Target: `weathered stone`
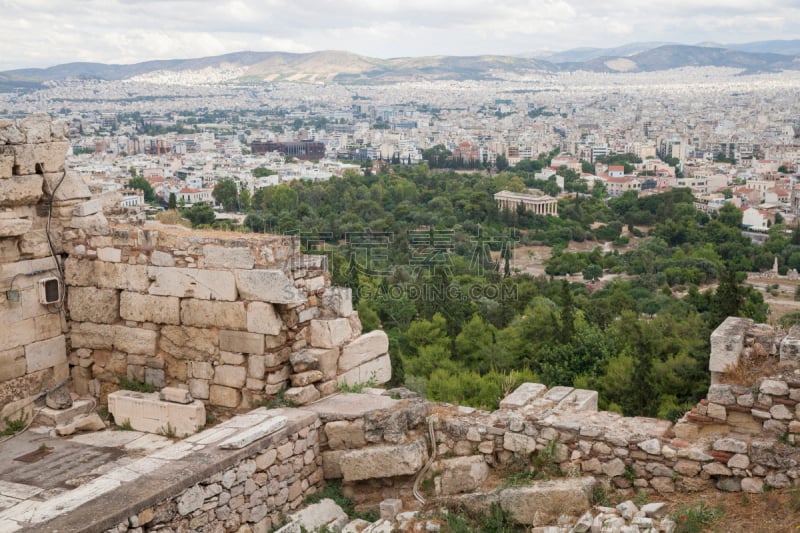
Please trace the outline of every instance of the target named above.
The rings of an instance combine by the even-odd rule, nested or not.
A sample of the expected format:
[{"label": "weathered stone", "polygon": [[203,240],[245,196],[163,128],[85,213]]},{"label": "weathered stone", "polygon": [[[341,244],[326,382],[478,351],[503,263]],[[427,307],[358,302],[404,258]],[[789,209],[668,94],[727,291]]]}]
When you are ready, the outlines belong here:
[{"label": "weathered stone", "polygon": [[[48,114],[40,112],[36,112],[23,118],[17,122],[17,126],[20,132],[25,135],[25,142],[29,144],[35,144],[50,143],[51,137],[51,120]],[[65,144],[62,159],[63,159],[69,144]]]},{"label": "weathered stone", "polygon": [[730,367],[735,367],[738,363],[740,354],[744,347],[744,339],[746,332],[753,326],[754,320],[735,317],[728,317],[711,335],[711,350],[709,362],[709,370],[718,373],[723,373]]},{"label": "weathered stone", "polygon": [[97,413],[88,413],[80,416],[68,424],[56,427],[56,430],[59,435],[64,436],[71,435],[78,431],[98,431],[106,428],[105,424]]},{"label": "weathered stone", "polygon": [[323,374],[323,379],[332,379],[336,376],[338,365],[339,351],[335,348],[309,348],[290,353],[290,361],[295,372],[301,372],[309,370],[320,370]]},{"label": "weathered stone", "polygon": [[220,350],[230,352],[260,355],[264,353],[264,337],[260,334],[241,331],[220,330],[219,335],[219,344]]},{"label": "weathered stone", "polygon": [[[78,173],[73,171],[67,170],[65,174],[63,171],[51,172],[45,172],[43,185],[44,191],[47,195],[52,195],[55,202],[66,202],[78,200],[85,200],[91,198],[92,194],[87,185]],[[95,221],[101,221],[106,225],[106,220],[101,211],[93,213]],[[72,222],[78,222],[92,215],[88,215],[85,217],[76,216]]]},{"label": "weathered stone", "polygon": [[269,335],[278,335],[283,325],[281,318],[276,313],[272,304],[258,301],[254,301],[249,303],[247,307],[247,331]]},{"label": "weathered stone", "polygon": [[386,383],[391,380],[391,361],[388,354],[363,364],[340,375],[336,378],[338,383],[349,386],[371,383],[374,385],[378,385]]},{"label": "weathered stone", "polygon": [[702,470],[706,473],[711,476],[731,476],[732,473],[729,468],[722,464],[717,462],[711,462],[703,465]]},{"label": "weathered stone", "polygon": [[45,400],[46,406],[52,409],[62,410],[70,408],[73,404],[73,400],[66,383],[62,383],[55,388],[48,391]]},{"label": "weathered stone", "polygon": [[247,269],[252,269],[255,263],[255,259],[251,250],[246,247],[229,247],[213,245],[205,245],[203,247],[204,267],[209,268],[236,269],[236,268]]},{"label": "weathered stone", "polygon": [[182,268],[176,268],[151,266],[146,268],[148,276],[154,280],[147,290],[151,295],[172,296],[209,300],[235,301],[237,297],[236,285],[233,274],[227,271],[217,271]]},{"label": "weathered stone", "polygon": [[328,446],[333,450],[362,448],[366,444],[363,419],[358,419],[354,421],[333,421],[326,424],[325,428],[325,432],[328,442]]},{"label": "weathered stone", "polygon": [[67,363],[66,348],[66,340],[64,334],[47,340],[29,344],[24,347],[27,366],[26,370],[29,374],[37,371],[55,367]]},{"label": "weathered stone", "polygon": [[707,409],[706,416],[718,420],[726,420],[727,416],[727,411],[725,407],[721,405],[713,403],[708,403]]},{"label": "weathered stone", "polygon": [[747,443],[737,439],[725,437],[717,439],[713,442],[712,449],[716,451],[720,451],[742,454],[747,454]]},{"label": "weathered stone", "polygon": [[257,301],[280,304],[298,305],[305,302],[305,298],[286,275],[281,270],[235,270],[236,286],[241,298],[245,300]]},{"label": "weathered stone", "polygon": [[516,453],[529,454],[535,452],[537,443],[536,439],[519,433],[505,432],[503,438],[503,449]]},{"label": "weathered stone", "polygon": [[547,389],[546,385],[535,383],[522,383],[516,390],[500,401],[500,409],[509,409],[520,408],[541,396]]},{"label": "weathered stone", "polygon": [[173,403],[160,400],[158,393],[144,393],[120,390],[108,395],[108,408],[118,425],[128,421],[133,429],[152,433],[163,433],[171,428],[174,433],[180,436],[194,433],[205,424],[205,406],[198,399],[188,404]]},{"label": "weathered stone", "polygon": [[17,126],[13,121],[2,119],[4,120],[0,120],[0,144],[20,144],[25,142],[25,135]]},{"label": "weathered stone", "polygon": [[487,478],[489,470],[487,463],[484,461],[483,456],[469,456],[467,457],[461,457],[440,461],[442,475],[441,478],[441,488],[442,494],[448,495],[474,491],[482,485]]},{"label": "weathered stone", "polygon": [[776,420],[782,420],[786,421],[794,419],[794,414],[790,411],[786,405],[781,404],[777,404],[772,406],[769,411],[772,418]]},{"label": "weathered stone", "polygon": [[780,344],[780,361],[800,361],[800,327],[796,326],[792,326],[785,337],[782,340]]},{"label": "weathered stone", "polygon": [[42,188],[43,180],[42,175],[35,175],[17,176],[0,180],[0,206],[16,206],[36,204],[43,194]]},{"label": "weathered stone", "polygon": [[155,355],[158,336],[159,332],[140,328],[135,328],[118,325],[112,326],[113,338],[113,345],[116,350],[127,353],[132,354]]},{"label": "weathered stone", "polygon": [[18,346],[9,350],[0,351],[0,383],[9,380],[25,375],[26,371],[26,366],[25,351],[23,346]]},{"label": "weathered stone", "polygon": [[318,390],[312,385],[301,387],[292,387],[286,390],[284,394],[284,398],[289,401],[298,405],[304,405],[312,402],[318,400],[321,396]]},{"label": "weathered stone", "polygon": [[621,476],[625,471],[625,464],[620,458],[616,458],[602,465],[602,470],[605,475],[609,477],[614,477]]},{"label": "weathered stone", "polygon": [[673,468],[676,472],[682,475],[687,476],[693,476],[697,475],[701,471],[701,466],[699,462],[681,459],[677,461]]},{"label": "weathered stone", "polygon": [[335,348],[340,346],[350,339],[352,332],[348,319],[340,318],[339,319],[317,320],[312,320],[309,326],[310,342],[313,347],[322,348]]},{"label": "weathered stone", "polygon": [[150,261],[153,266],[168,267],[172,267],[175,265],[175,261],[174,257],[170,254],[162,251],[154,250],[151,254]]},{"label": "weathered stone", "polygon": [[203,489],[200,485],[195,485],[184,492],[178,502],[177,508],[178,512],[181,516],[187,515],[201,508],[205,499],[205,494]]},{"label": "weathered stone", "polygon": [[762,381],[760,385],[759,390],[762,394],[769,394],[775,396],[784,396],[788,395],[789,391],[788,385],[783,381],[773,380],[767,379]]},{"label": "weathered stone", "polygon": [[238,407],[241,401],[241,394],[239,390],[225,386],[215,385],[211,385],[210,390],[209,400],[212,405],[215,405],[232,408]]},{"label": "weathered stone", "polygon": [[94,261],[86,259],[77,259],[70,257],[65,262],[65,271],[66,283],[69,287],[78,286],[91,286],[100,288],[119,289],[137,292],[146,292],[150,285],[146,267],[138,265],[130,265],[122,263],[113,263],[102,261]]},{"label": "weathered stone", "polygon": [[384,331],[380,330],[375,330],[357,338],[345,346],[343,349],[338,363],[340,371],[346,371],[372,360],[388,352],[389,346],[388,337]]},{"label": "weathered stone", "polygon": [[717,489],[726,492],[741,492],[741,481],[739,478],[731,477],[721,477],[716,481],[716,485]]},{"label": "weathered stone", "polygon": [[102,200],[98,199],[93,199],[79,204],[74,207],[73,212],[73,216],[83,217],[95,214],[95,213],[102,212],[103,205]]},{"label": "weathered stone", "polygon": [[148,322],[162,324],[169,324],[176,325],[180,323],[180,298],[174,297],[156,296],[127,291],[123,291],[120,295],[120,315],[122,319],[140,322]]},{"label": "weathered stone", "polygon": [[120,302],[119,291],[112,289],[100,289],[93,287],[69,287],[67,301],[70,317],[73,321],[100,323],[115,323],[119,318]]},{"label": "weathered stone", "polygon": [[218,334],[211,330],[203,328],[195,328],[179,326],[164,326],[161,330],[159,346],[161,350],[179,359],[200,360],[210,359],[219,353]]},{"label": "weathered stone", "polygon": [[105,349],[110,350],[113,346],[113,330],[111,325],[73,322],[71,326],[71,347],[74,349],[80,348],[99,349]]},{"label": "weathered stone", "polygon": [[408,444],[376,446],[354,450],[345,451],[340,458],[340,465],[342,474],[345,481],[356,481],[368,479],[376,479],[408,475],[412,475],[418,472],[427,459],[427,447],[424,439],[418,439]]},{"label": "weathered stone", "polygon": [[642,450],[651,455],[660,455],[661,447],[661,442],[657,439],[650,439],[645,441],[638,443],[638,447]]},{"label": "weathered stone", "polygon": [[596,482],[592,477],[577,478],[540,482],[531,486],[508,488],[500,491],[495,500],[482,494],[464,496],[464,501],[469,508],[477,502],[481,511],[488,511],[490,505],[496,501],[502,509],[508,512],[516,523],[540,526],[555,522],[558,517],[562,515],[578,516],[591,506],[590,498]]},{"label": "weathered stone", "polygon": [[732,392],[730,385],[713,384],[709,386],[707,397],[708,401],[711,402],[722,405],[734,405],[736,402],[736,398]]},{"label": "weathered stone", "polygon": [[352,289],[345,287],[327,287],[322,297],[322,302],[324,318],[337,318],[341,317],[345,318],[350,316],[353,312],[352,301]]},{"label": "weathered stone", "polygon": [[[319,502],[308,506],[289,517],[289,524],[275,531],[275,533],[298,533],[301,531],[319,531],[334,523],[339,524],[345,524],[348,520],[347,516],[344,512],[333,500],[326,498]],[[338,530],[341,526],[334,529]],[[379,533],[376,529],[375,533]]]},{"label": "weathered stone", "polygon": [[292,387],[303,387],[320,381],[323,379],[323,375],[321,371],[317,370],[312,370],[304,372],[293,374],[290,376]]},{"label": "weathered stone", "polygon": [[246,380],[246,369],[240,366],[226,365],[219,365],[215,370],[213,383],[217,385],[221,385],[234,388],[241,388],[245,386]]},{"label": "weathered stone", "polygon": [[181,300],[181,323],[186,326],[207,327],[217,327],[232,330],[245,330],[247,321],[244,303],[240,302],[223,302],[190,298]]},{"label": "weathered stone", "polygon": [[182,404],[187,404],[192,403],[193,399],[188,390],[175,387],[164,387],[159,393],[159,400]]},{"label": "weathered stone", "polygon": [[4,238],[23,235],[31,229],[33,223],[30,219],[16,218],[0,218],[0,238]]}]

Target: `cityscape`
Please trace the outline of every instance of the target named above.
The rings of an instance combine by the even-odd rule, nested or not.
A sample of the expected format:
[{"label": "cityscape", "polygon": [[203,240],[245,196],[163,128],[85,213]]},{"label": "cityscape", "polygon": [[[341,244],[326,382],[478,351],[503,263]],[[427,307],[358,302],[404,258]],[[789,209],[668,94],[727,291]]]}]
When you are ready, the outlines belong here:
[{"label": "cityscape", "polygon": [[800,12],[794,5],[727,5],[701,0],[690,6],[565,0],[468,4],[362,2],[319,5],[282,2],[86,2],[65,8],[44,0],[28,6],[12,1],[0,7],[9,22],[0,65],[0,531],[84,532],[369,533],[436,531],[447,533],[670,533],[795,531],[800,525],[800,41],[794,37]]}]

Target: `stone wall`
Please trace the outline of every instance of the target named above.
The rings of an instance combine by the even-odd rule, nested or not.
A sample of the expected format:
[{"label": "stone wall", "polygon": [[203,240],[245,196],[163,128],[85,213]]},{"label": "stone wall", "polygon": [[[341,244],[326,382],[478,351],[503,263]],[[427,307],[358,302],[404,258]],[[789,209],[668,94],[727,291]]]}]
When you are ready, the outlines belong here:
[{"label": "stone wall", "polygon": [[119,385],[119,375],[159,387],[167,385],[187,386],[193,397],[223,408],[248,408],[286,388],[286,399],[303,405],[335,391],[337,383],[366,382],[373,374],[379,384],[391,378],[386,336],[380,331],[361,336],[361,325],[351,305],[350,290],[331,287],[324,257],[302,255],[297,237],[193,231],[165,226],[107,226],[101,233],[76,232],[64,247],[70,255],[65,264],[70,325],[69,360],[75,390],[80,394],[93,394],[102,400]]},{"label": "stone wall", "polygon": [[[139,459],[109,468],[103,475],[75,489],[64,491],[44,502],[23,502],[18,509],[10,509],[7,514],[18,527],[39,531],[96,532],[153,531],[270,531],[287,515],[302,505],[305,497],[321,488],[323,481],[319,443],[319,418],[312,413],[298,409],[266,410],[262,408],[234,418]],[[238,441],[240,436],[283,418],[283,428],[270,431],[248,444]],[[238,443],[232,449],[228,444],[232,439]]]},{"label": "stone wall", "polygon": [[[45,115],[35,115],[16,122],[0,120],[0,421],[7,417],[14,419],[29,415],[31,398],[67,378],[68,373],[65,336],[67,324],[60,304],[41,305],[40,280],[55,278],[54,288],[64,292],[59,270],[61,256],[63,233],[72,225],[80,223],[80,211],[90,197],[89,190],[76,174],[65,172],[64,160],[69,147],[66,122],[53,122]],[[53,251],[48,243],[48,222]]]}]

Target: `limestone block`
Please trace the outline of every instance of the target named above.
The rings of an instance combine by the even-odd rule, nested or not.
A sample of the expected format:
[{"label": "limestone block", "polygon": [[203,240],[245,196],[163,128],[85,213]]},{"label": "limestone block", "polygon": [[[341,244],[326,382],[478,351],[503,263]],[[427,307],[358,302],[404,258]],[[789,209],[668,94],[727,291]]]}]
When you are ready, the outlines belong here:
[{"label": "limestone block", "polygon": [[117,248],[109,247],[101,247],[96,250],[98,260],[117,263],[121,262],[121,250]]},{"label": "limestone block", "polygon": [[568,479],[541,482],[531,486],[515,487],[502,490],[498,496],[498,502],[503,510],[507,511],[516,523],[541,526],[555,521],[561,515],[579,516],[587,509],[591,507],[591,496],[596,480],[591,477]]},{"label": "limestone block", "polygon": [[535,438],[527,436],[523,434],[507,431],[504,433],[503,444],[503,448],[511,452],[525,454],[533,453],[536,449],[537,442]]},{"label": "limestone block", "polygon": [[360,418],[353,421],[333,421],[326,424],[324,430],[328,441],[328,445],[332,450],[351,449],[361,448],[367,444],[365,437],[364,424],[364,420]]},{"label": "limestone block", "polygon": [[321,298],[322,300],[322,310],[324,318],[345,318],[350,316],[353,312],[352,301],[352,289],[347,287],[341,287],[335,286],[326,288],[324,293]]},{"label": "limestone block", "polygon": [[135,292],[147,292],[150,283],[147,273],[147,267],[139,265],[132,265],[120,263],[114,263],[84,259],[77,259],[70,257],[65,262],[65,277],[67,286],[91,286],[101,288],[109,288],[127,290]]},{"label": "limestone block", "polygon": [[120,315],[122,319],[139,322],[148,322],[160,324],[169,324],[176,325],[180,323],[180,300],[176,297],[156,296],[128,291],[123,291],[120,295]]},{"label": "limestone block", "polygon": [[427,446],[425,440],[421,438],[408,444],[375,446],[343,452],[339,462],[342,475],[345,481],[358,481],[368,479],[377,479],[416,474],[427,460]]},{"label": "limestone block", "polygon": [[736,398],[732,392],[730,385],[717,384],[713,384],[709,386],[707,397],[708,401],[721,405],[732,405],[736,404]]},{"label": "limestone block", "polygon": [[221,385],[234,388],[241,388],[245,386],[246,380],[246,370],[244,367],[231,365],[221,365],[216,367],[214,375],[213,383],[217,385]]},{"label": "limestone block", "polygon": [[11,263],[16,262],[20,258],[19,239],[5,238],[0,240],[0,263]]},{"label": "limestone block", "polygon": [[94,199],[82,203],[75,206],[73,210],[74,216],[83,217],[91,215],[102,211],[102,207],[103,205],[101,199]]},{"label": "limestone block", "polygon": [[290,375],[288,366],[282,366],[278,369],[267,372],[267,377],[266,379],[268,384],[275,384],[282,383],[289,379],[289,375]]},{"label": "limestone block", "polygon": [[189,391],[192,397],[200,399],[208,399],[210,393],[209,388],[209,384],[208,380],[198,379],[189,379],[188,381]]},{"label": "limestone block", "polygon": [[105,424],[97,413],[90,413],[81,415],[70,423],[63,425],[56,426],[56,431],[59,435],[64,436],[71,435],[78,431],[98,431],[106,428]]},{"label": "limestone block", "polygon": [[[21,254],[30,257],[45,257],[51,254],[47,237],[46,231],[42,229],[38,231],[34,229],[23,234],[19,241],[19,250]],[[57,253],[60,250],[58,241],[53,243]]]},{"label": "limestone block", "polygon": [[17,126],[15,122],[4,119],[0,119],[0,144],[19,144],[25,142],[25,135]]},{"label": "limestone block", "polygon": [[578,389],[573,389],[566,397],[560,401],[556,407],[559,411],[580,412],[597,412],[598,408],[598,395],[597,391]]},{"label": "limestone block", "polygon": [[8,350],[0,351],[0,383],[12,379],[25,375],[26,371],[26,360],[24,347],[20,346]]},{"label": "limestone block", "polygon": [[209,300],[235,301],[237,296],[236,285],[233,274],[227,271],[212,271],[194,269],[151,266],[147,268],[147,273],[154,281],[147,290],[151,295],[173,296]]},{"label": "limestone block", "polygon": [[236,269],[252,269],[255,263],[255,259],[251,250],[246,247],[228,247],[213,245],[203,245],[204,267],[209,268]]},{"label": "limestone block", "polygon": [[7,152],[0,147],[0,179],[10,178],[13,174],[14,156],[12,151]]},{"label": "limestone block", "polygon": [[[303,531],[341,530],[341,525],[337,526],[333,524],[346,524],[349,520],[345,512],[331,498],[325,498],[319,502],[308,506],[294,514],[290,515],[288,524],[275,531],[275,533],[299,533]],[[379,533],[378,529],[370,529],[374,533]]]},{"label": "limestone block", "polygon": [[219,344],[220,350],[231,352],[260,355],[264,353],[264,336],[260,334],[241,331],[220,330],[219,335]]},{"label": "limestone block", "polygon": [[343,348],[338,364],[340,371],[346,371],[372,360],[388,352],[389,346],[388,337],[384,331],[380,330],[374,330],[355,339]]},{"label": "limestone block", "polygon": [[300,387],[292,387],[286,390],[283,397],[288,401],[298,405],[304,405],[318,400],[321,396],[318,390],[312,385]]},{"label": "limestone block", "polygon": [[181,323],[186,326],[209,327],[217,327],[232,330],[245,330],[247,320],[245,307],[243,302],[224,302],[191,298],[181,300]]},{"label": "limestone block", "polygon": [[480,487],[485,481],[488,475],[489,468],[482,455],[474,456],[459,457],[440,461],[441,466],[438,470],[442,472],[441,483],[441,490],[443,495],[449,495],[473,491]]},{"label": "limestone block", "polygon": [[178,359],[183,359],[199,361],[210,359],[219,354],[219,336],[215,331],[204,328],[199,328],[179,326],[164,326],[161,330],[161,335],[159,345],[160,349]]},{"label": "limestone block", "polygon": [[278,431],[286,426],[288,419],[284,416],[273,416],[251,427],[239,431],[233,436],[221,442],[218,446],[223,449],[240,449],[266,436]]},{"label": "limestone block", "polygon": [[311,370],[304,372],[290,375],[292,387],[303,387],[320,381],[323,379],[323,375],[321,371],[317,370]]},{"label": "limestone block", "polygon": [[[65,202],[75,200],[86,200],[90,199],[92,195],[87,185],[78,173],[67,170],[66,173],[62,171],[52,172],[46,170],[44,177],[44,190],[47,195],[53,195],[54,202]],[[104,220],[100,211],[96,211],[92,214],[98,214]]]},{"label": "limestone block", "polygon": [[547,389],[545,385],[537,383],[523,383],[504,399],[500,401],[500,409],[513,409],[520,408],[541,396]]},{"label": "limestone block", "polygon": [[69,126],[66,120],[62,120],[53,120],[51,123],[51,140],[56,141],[69,140]]},{"label": "limestone block", "polygon": [[162,251],[154,250],[151,255],[150,260],[151,264],[155,266],[168,267],[172,267],[175,265],[175,261],[174,257],[170,254]]},{"label": "limestone block", "polygon": [[272,304],[263,302],[253,301],[248,304],[247,309],[247,331],[270,335],[277,335],[280,333],[283,323],[281,319],[275,311]]},{"label": "limestone block", "polygon": [[5,323],[0,328],[0,350],[4,350],[26,345],[34,341],[36,332],[33,318],[24,320],[13,322],[12,327],[7,327]]},{"label": "limestone block", "polygon": [[325,280],[324,276],[317,276],[306,280],[305,290],[310,294],[324,288],[325,284]]},{"label": "limestone block", "polygon": [[51,126],[51,118],[45,113],[38,112],[27,116],[16,123],[19,130],[25,137],[25,142],[30,144],[41,143],[49,143],[51,136],[50,130]]},{"label": "limestone block", "polygon": [[42,189],[43,179],[41,175],[30,175],[14,176],[10,178],[0,180],[0,206],[17,206],[35,204],[39,201],[43,193]]},{"label": "limestone block", "polygon": [[0,218],[0,238],[19,236],[23,235],[31,229],[32,225],[32,220],[21,218]]},{"label": "limestone block", "polygon": [[309,326],[310,340],[311,346],[319,348],[333,348],[341,346],[350,339],[352,332],[349,321],[343,317],[338,319],[328,319],[312,320]]},{"label": "limestone block", "polygon": [[159,332],[140,328],[135,328],[118,325],[112,326],[113,338],[113,346],[115,350],[129,354],[156,355],[156,349]]},{"label": "limestone block", "polygon": [[281,270],[262,270],[235,270],[236,286],[242,299],[247,300],[290,305],[298,305],[305,302],[305,298],[286,275]]},{"label": "limestone block", "polygon": [[780,361],[800,361],[800,326],[796,325],[791,327],[789,331],[780,344]]},{"label": "limestone block", "polygon": [[42,165],[43,172],[48,173],[57,173],[64,172],[65,168],[65,158],[71,143],[64,141],[50,142],[34,146],[34,155],[37,162]]},{"label": "limestone block", "polygon": [[159,400],[182,404],[187,404],[192,403],[193,399],[189,391],[185,389],[174,387],[164,387],[159,393]]},{"label": "limestone block", "polygon": [[391,363],[389,355],[387,354],[348,371],[342,374],[337,377],[337,383],[341,385],[353,386],[360,384],[372,383],[376,385],[384,384],[391,380]]},{"label": "limestone block", "polygon": [[25,348],[25,358],[27,365],[27,373],[30,373],[67,363],[66,346],[66,339],[64,335],[60,335],[54,338],[29,344]]},{"label": "limestone block", "polygon": [[237,389],[219,385],[211,385],[210,387],[209,402],[214,405],[231,408],[238,407],[241,401],[241,392]]},{"label": "limestone block", "polygon": [[744,347],[744,338],[747,332],[753,326],[754,320],[736,317],[728,317],[711,335],[711,350],[709,364],[709,371],[724,373],[729,366],[737,366],[740,355]]},{"label": "limestone block", "polygon": [[113,331],[111,325],[73,322],[71,326],[71,332],[70,336],[71,346],[74,349],[82,348],[111,350],[113,346]]},{"label": "limestone block", "polygon": [[393,498],[384,500],[380,504],[380,516],[382,520],[394,521],[397,515],[401,512],[403,505],[402,500]]},{"label": "limestone block", "polygon": [[171,427],[177,436],[192,435],[206,423],[205,408],[202,402],[198,400],[185,404],[174,403],[160,400],[158,393],[143,393],[121,390],[108,394],[108,410],[114,417],[115,423],[119,425],[128,421],[134,430],[152,433],[166,433]]},{"label": "limestone block", "polygon": [[69,310],[71,320],[83,322],[104,323],[108,324],[116,322],[119,317],[120,304],[119,291],[112,289],[100,289],[93,287],[68,287],[67,298],[67,306]]},{"label": "limestone block", "polygon": [[784,396],[788,395],[789,391],[787,383],[779,380],[775,380],[765,379],[760,383],[759,391],[763,394],[768,394],[774,396]]},{"label": "limestone block", "polygon": [[308,348],[292,353],[289,358],[295,372],[303,372],[309,370],[321,370],[324,379],[333,379],[337,373],[339,353],[338,349],[334,348]]}]

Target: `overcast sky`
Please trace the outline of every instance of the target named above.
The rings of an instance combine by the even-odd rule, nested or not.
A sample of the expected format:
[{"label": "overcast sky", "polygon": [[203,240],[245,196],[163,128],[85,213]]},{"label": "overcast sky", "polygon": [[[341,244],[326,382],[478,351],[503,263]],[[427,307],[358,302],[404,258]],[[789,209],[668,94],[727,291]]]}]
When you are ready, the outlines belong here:
[{"label": "overcast sky", "polygon": [[640,41],[666,41],[690,44],[705,42],[735,43],[800,37],[800,0],[605,0],[235,0],[0,0],[0,70],[28,67],[42,67],[75,61],[130,63],[153,59],[202,57],[243,50],[305,52],[320,50],[344,50],[375,57],[434,55],[518,54],[540,50],[563,50],[580,46],[607,47]]}]

